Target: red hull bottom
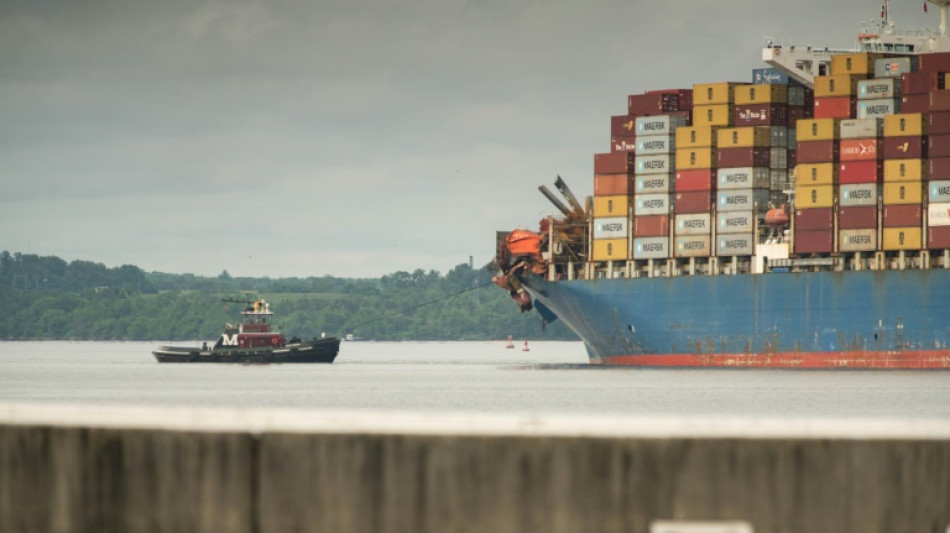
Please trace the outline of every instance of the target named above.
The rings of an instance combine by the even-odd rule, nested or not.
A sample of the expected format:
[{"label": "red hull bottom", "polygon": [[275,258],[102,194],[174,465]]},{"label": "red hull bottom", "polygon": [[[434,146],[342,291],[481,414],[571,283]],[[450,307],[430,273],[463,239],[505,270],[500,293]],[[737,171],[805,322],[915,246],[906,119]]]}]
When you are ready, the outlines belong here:
[{"label": "red hull bottom", "polygon": [[906,351],[818,352],[737,353],[719,354],[664,354],[615,356],[605,359],[598,364],[611,365],[652,367],[782,368],[797,369],[950,369],[950,350],[910,350]]}]

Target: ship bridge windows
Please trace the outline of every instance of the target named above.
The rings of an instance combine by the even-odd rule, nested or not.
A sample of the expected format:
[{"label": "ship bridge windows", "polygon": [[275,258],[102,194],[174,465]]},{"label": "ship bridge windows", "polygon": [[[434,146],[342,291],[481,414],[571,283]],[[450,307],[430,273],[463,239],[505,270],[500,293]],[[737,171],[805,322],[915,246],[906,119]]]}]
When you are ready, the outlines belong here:
[{"label": "ship bridge windows", "polygon": [[869,52],[901,53],[915,53],[915,45],[912,44],[871,42],[866,42],[862,44],[862,51]]},{"label": "ship bridge windows", "polygon": [[250,314],[245,316],[244,324],[264,324],[270,324],[270,315],[262,315]]}]

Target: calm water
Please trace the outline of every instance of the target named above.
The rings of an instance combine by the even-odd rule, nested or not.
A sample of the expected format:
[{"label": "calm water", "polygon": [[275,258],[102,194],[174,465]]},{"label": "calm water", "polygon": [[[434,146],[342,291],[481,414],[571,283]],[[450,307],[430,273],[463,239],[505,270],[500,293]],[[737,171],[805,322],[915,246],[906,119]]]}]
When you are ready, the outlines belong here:
[{"label": "calm water", "polygon": [[950,420],[950,371],[919,372],[635,369],[587,367],[585,351],[580,343],[546,342],[531,343],[531,351],[509,350],[500,342],[395,343],[345,342],[336,363],[329,365],[225,365],[157,364],[149,352],[160,343],[118,342],[0,342],[0,401],[13,401],[160,406],[255,407],[494,412],[499,413],[676,415],[680,416],[774,416],[792,418],[934,418]]}]

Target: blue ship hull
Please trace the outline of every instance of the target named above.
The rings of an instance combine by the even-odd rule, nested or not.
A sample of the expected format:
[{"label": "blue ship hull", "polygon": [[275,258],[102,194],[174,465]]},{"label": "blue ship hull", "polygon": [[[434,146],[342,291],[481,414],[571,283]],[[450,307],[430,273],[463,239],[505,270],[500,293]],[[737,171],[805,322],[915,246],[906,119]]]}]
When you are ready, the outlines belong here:
[{"label": "blue ship hull", "polygon": [[891,270],[883,271],[784,273],[566,281],[548,282],[529,274],[523,280],[541,314],[562,319],[585,343],[592,363],[649,366],[715,366],[817,368],[950,368],[950,270]]}]

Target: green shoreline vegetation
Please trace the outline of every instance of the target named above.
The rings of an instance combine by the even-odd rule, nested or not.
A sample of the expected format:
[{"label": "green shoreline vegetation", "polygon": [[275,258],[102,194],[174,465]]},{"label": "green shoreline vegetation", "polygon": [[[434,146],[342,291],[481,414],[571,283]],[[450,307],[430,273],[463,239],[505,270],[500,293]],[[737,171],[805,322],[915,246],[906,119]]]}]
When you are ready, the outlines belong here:
[{"label": "green shoreline vegetation", "polygon": [[236,321],[241,304],[222,302],[222,298],[241,297],[241,291],[250,291],[270,302],[284,335],[309,338],[323,334],[340,336],[351,333],[358,339],[385,341],[414,340],[497,340],[512,335],[515,339],[576,340],[576,336],[558,321],[542,328],[540,316],[534,312],[521,314],[505,292],[491,286],[491,272],[462,263],[445,274],[432,270],[399,271],[374,279],[353,279],[328,276],[301,278],[260,278],[232,277],[226,270],[216,277],[143,271],[132,264],[110,268],[100,263],[4,251],[0,253],[0,297],[4,303],[4,312],[0,314],[0,340],[212,340],[219,336],[224,323]]}]

